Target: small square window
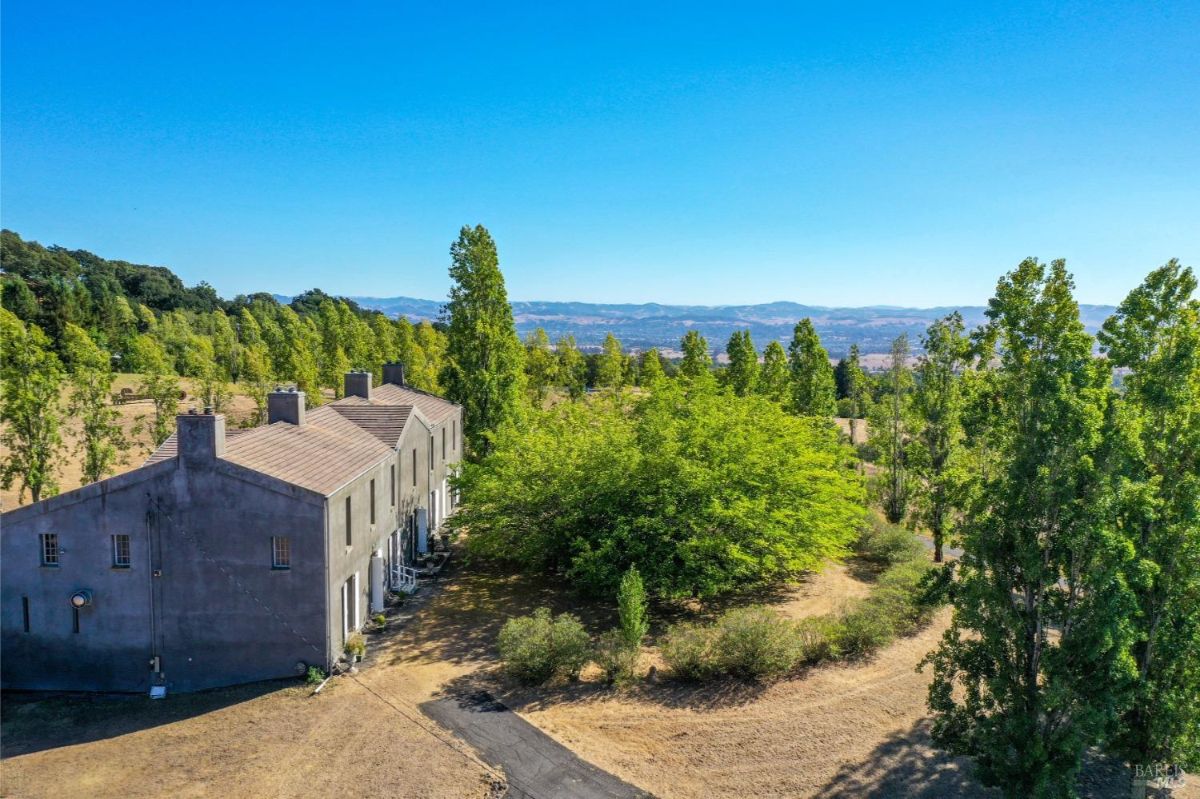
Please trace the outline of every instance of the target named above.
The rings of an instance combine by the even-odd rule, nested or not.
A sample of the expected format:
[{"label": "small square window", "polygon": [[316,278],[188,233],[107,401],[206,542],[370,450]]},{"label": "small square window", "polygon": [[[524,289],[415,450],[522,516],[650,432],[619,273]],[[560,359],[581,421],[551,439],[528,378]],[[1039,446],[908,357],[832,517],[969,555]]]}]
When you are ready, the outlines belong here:
[{"label": "small square window", "polygon": [[271,538],[272,544],[272,569],[290,569],[290,539],[287,537],[276,536]]},{"label": "small square window", "polygon": [[130,568],[131,564],[131,542],[130,535],[126,534],[116,534],[112,536],[112,564],[114,568]]},{"label": "small square window", "polygon": [[40,537],[41,549],[40,547],[41,563],[42,566],[55,567],[59,566],[60,560],[60,552],[59,547],[58,534],[50,533],[42,533]]}]

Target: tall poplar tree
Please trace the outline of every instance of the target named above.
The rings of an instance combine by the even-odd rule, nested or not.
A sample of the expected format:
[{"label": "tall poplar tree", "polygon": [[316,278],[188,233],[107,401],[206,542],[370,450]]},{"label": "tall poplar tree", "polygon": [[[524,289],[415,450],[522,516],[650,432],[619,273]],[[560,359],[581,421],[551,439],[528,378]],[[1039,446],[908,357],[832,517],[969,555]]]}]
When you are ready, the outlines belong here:
[{"label": "tall poplar tree", "polygon": [[620,341],[609,331],[603,343],[597,370],[597,386],[619,392],[624,382],[625,361]]},{"label": "tall poplar tree", "polygon": [[558,340],[555,347],[558,364],[558,370],[559,378],[572,400],[580,398],[586,392],[587,365],[586,360],[578,348],[574,336],[566,335]]},{"label": "tall poplar tree", "polygon": [[849,401],[849,423],[852,443],[858,443],[858,421],[866,416],[868,391],[868,379],[861,366],[859,348],[857,344],[851,344],[847,358],[839,363],[840,373],[838,390],[840,395]]},{"label": "tall poplar tree", "polygon": [[681,344],[683,355],[679,370],[680,377],[687,381],[706,381],[712,379],[711,371],[712,361],[706,340],[697,330],[689,330],[682,339]]},{"label": "tall poplar tree", "polygon": [[24,323],[8,310],[0,307],[0,440],[9,450],[8,456],[0,465],[0,485],[7,489],[17,480],[20,484],[18,500],[22,502],[27,489],[34,502],[57,493],[58,487],[54,474],[54,462],[62,446],[60,392],[64,377],[62,364],[51,348],[51,342],[38,326]]},{"label": "tall poplar tree", "polygon": [[777,340],[773,340],[766,347],[763,354],[763,363],[760,371],[757,389],[758,393],[774,401],[782,403],[789,397],[789,373],[786,353],[781,343]]},{"label": "tall poplar tree", "polygon": [[806,318],[796,324],[788,353],[791,385],[790,410],[798,415],[832,417],[836,412],[836,401],[834,376],[827,352],[822,346],[810,319]]},{"label": "tall poplar tree", "polygon": [[448,398],[464,406],[464,429],[473,447],[483,456],[490,450],[490,436],[503,424],[519,419],[524,397],[524,352],[516,332],[494,241],[484,226],[462,227],[458,240],[451,247],[452,264],[449,271],[453,284],[445,311],[448,324],[446,361],[441,374]]},{"label": "tall poplar tree", "polygon": [[731,336],[727,345],[727,353],[729,360],[727,375],[729,385],[737,396],[747,396],[754,392],[758,377],[759,366],[757,352],[754,347],[749,329],[741,331],[735,331]]},{"label": "tall poplar tree", "polygon": [[81,425],[77,451],[81,458],[82,480],[84,484],[95,482],[114,472],[117,465],[122,461],[129,443],[119,422],[121,414],[109,403],[113,378],[110,356],[96,345],[82,328],[69,323],[64,330],[63,348],[70,368],[69,384],[71,389],[66,412]]},{"label": "tall poplar tree", "polygon": [[1001,279],[989,307],[982,363],[996,362],[997,410],[983,433],[989,437],[996,464],[977,492],[962,527],[963,555],[958,562],[951,624],[938,649],[927,658],[934,671],[929,693],[934,740],[954,753],[973,756],[983,782],[1000,787],[1007,797],[1073,797],[1083,750],[1101,740],[1120,706],[1121,685],[1132,676],[1130,615],[1133,603],[1123,577],[1129,555],[1128,542],[1114,531],[1106,477],[1096,463],[1105,439],[1103,427],[1112,397],[1110,367],[1092,356],[1092,339],[1083,328],[1064,261],[1055,261],[1049,268],[1031,258]]},{"label": "tall poplar tree", "polygon": [[657,348],[651,348],[641,354],[639,374],[639,386],[651,388],[660,381],[666,378]]},{"label": "tall poplar tree", "polygon": [[554,384],[557,377],[557,360],[550,346],[549,338],[543,328],[539,327],[526,337],[525,346],[526,352],[525,365],[527,384],[535,405],[539,407],[543,404],[550,389]]},{"label": "tall poplar tree", "polygon": [[913,401],[917,427],[911,452],[917,480],[914,484],[919,515],[933,537],[935,562],[943,561],[943,545],[950,527],[954,510],[961,502],[961,488],[966,478],[964,473],[961,374],[969,363],[971,346],[960,314],[955,312],[930,324],[924,338],[924,352],[917,367]]},{"label": "tall poplar tree", "polygon": [[1200,303],[1193,296],[1198,283],[1192,271],[1173,260],[1153,272],[1121,304],[1099,333],[1100,345],[1114,366],[1131,370],[1125,380],[1123,410],[1129,433],[1122,473],[1121,521],[1136,549],[1128,578],[1137,598],[1136,635],[1132,651],[1138,673],[1129,704],[1110,747],[1134,765],[1134,796],[1143,795],[1154,767],[1181,766],[1192,772],[1200,769]]},{"label": "tall poplar tree", "polygon": [[907,516],[912,483],[908,460],[909,440],[915,425],[912,416],[912,375],[907,365],[910,350],[906,334],[901,334],[892,343],[889,367],[885,380],[886,395],[872,407],[869,426],[870,441],[877,454],[880,471],[876,478],[876,485],[886,518],[893,524],[901,523]]}]

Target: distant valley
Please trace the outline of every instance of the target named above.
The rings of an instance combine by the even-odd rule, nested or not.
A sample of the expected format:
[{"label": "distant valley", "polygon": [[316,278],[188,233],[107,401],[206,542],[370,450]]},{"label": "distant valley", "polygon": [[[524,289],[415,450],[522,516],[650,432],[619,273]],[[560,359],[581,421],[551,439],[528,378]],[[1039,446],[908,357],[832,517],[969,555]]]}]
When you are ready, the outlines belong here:
[{"label": "distant valley", "polygon": [[[512,303],[517,329],[522,337],[541,326],[553,340],[572,333],[583,348],[599,347],[608,331],[614,333],[627,349],[643,350],[652,347],[673,351],[689,328],[700,330],[715,351],[721,351],[732,332],[748,327],[760,351],[772,339],[789,342],[796,321],[810,317],[832,358],[844,357],[851,344],[857,343],[864,353],[887,353],[893,338],[907,332],[914,349],[919,349],[921,335],[932,320],[958,309],[969,327],[973,328],[984,321],[985,306],[938,307],[921,309],[880,306],[849,308],[833,308],[784,302],[750,305],[708,306],[686,305],[521,301]],[[413,320],[438,319],[442,302],[404,297],[350,297],[362,306],[395,317],[403,315]],[[1087,329],[1093,333],[1114,310],[1112,305],[1081,305],[1081,315]]]}]

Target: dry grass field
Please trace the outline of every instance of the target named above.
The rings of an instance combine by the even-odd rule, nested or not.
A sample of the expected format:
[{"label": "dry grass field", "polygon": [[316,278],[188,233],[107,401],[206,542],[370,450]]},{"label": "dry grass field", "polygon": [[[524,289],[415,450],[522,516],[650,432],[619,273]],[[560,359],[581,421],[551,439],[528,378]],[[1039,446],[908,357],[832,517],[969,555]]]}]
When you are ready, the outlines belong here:
[{"label": "dry grass field", "polygon": [[[499,675],[495,637],[506,618],[544,606],[577,613],[594,633],[615,624],[615,608],[577,601],[560,585],[478,565],[459,566],[406,621],[371,640],[368,662],[357,678],[337,677],[319,697],[294,682],[268,683],[152,701],[143,697],[95,698],[5,695],[3,707],[0,794],[13,797],[324,796],[367,790],[376,795],[419,798],[485,796],[492,778],[480,764],[445,742],[450,735],[422,716],[417,706],[435,696],[486,689],[545,732],[596,765],[664,799],[700,797],[916,797],[934,799],[994,796],[972,778],[968,761],[948,757],[930,745],[924,699],[930,675],[916,671],[917,663],[936,643],[949,618],[946,610],[923,632],[899,641],[863,664],[825,666],[766,687],[732,681],[689,686],[661,678],[619,691],[603,684],[596,670],[586,671],[579,683],[532,689],[511,687]],[[835,564],[793,587],[753,597],[794,618],[826,613],[867,593],[866,570]],[[1128,795],[1121,769],[1091,760],[1084,773],[1084,795],[1096,799]],[[675,617],[695,615],[694,610],[656,608],[651,640]],[[643,668],[660,662],[652,645],[644,651]],[[1194,783],[1173,796],[1194,799],[1200,795]]]}]

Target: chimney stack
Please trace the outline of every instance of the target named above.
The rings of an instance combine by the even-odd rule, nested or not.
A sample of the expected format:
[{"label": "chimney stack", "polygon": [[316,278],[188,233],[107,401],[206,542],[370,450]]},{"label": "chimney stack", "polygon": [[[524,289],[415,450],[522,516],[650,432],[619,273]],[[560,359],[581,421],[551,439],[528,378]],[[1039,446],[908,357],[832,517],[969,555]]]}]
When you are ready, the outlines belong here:
[{"label": "chimney stack", "polygon": [[355,396],[369,400],[371,396],[372,380],[373,376],[370,371],[358,370],[346,373],[344,380],[344,396]]},{"label": "chimney stack", "polygon": [[305,425],[305,393],[294,388],[284,389],[278,387],[268,395],[268,424],[282,421],[299,426]]},{"label": "chimney stack", "polygon": [[193,409],[188,413],[177,416],[177,452],[182,463],[189,466],[211,464],[214,460],[224,457],[226,441],[224,415],[214,414],[208,409],[202,414]]},{"label": "chimney stack", "polygon": [[405,386],[405,368],[403,363],[399,362],[393,363],[385,363],[383,367],[383,383],[401,386]]}]

